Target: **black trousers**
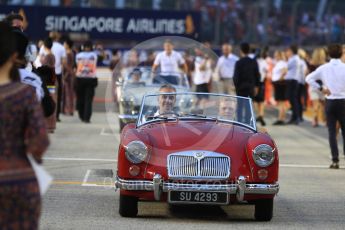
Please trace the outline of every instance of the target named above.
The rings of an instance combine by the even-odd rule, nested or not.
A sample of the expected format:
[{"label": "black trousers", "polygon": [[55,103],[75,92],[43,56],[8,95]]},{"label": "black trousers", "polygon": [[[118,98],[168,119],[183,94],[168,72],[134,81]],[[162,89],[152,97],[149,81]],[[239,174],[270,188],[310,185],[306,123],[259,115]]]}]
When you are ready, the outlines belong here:
[{"label": "black trousers", "polygon": [[306,103],[306,89],[304,84],[302,84],[298,83],[298,108],[299,116],[298,116],[300,120],[303,120],[303,108],[305,107]]},{"label": "black trousers", "polygon": [[291,121],[296,121],[298,122],[300,118],[299,103],[299,84],[297,80],[287,80],[287,97],[291,105],[292,109],[292,114]]},{"label": "black trousers", "polygon": [[61,111],[62,101],[62,93],[63,85],[62,78],[62,74],[56,74],[57,84],[57,95],[56,112],[56,118],[59,119],[60,111]]},{"label": "black trousers", "polygon": [[332,161],[335,162],[339,162],[339,154],[336,135],[336,122],[338,121],[340,124],[342,133],[343,143],[343,152],[345,155],[345,99],[327,99],[326,102],[326,116],[328,129],[329,137],[329,143],[331,151],[332,157]]},{"label": "black trousers", "polygon": [[98,81],[97,83],[97,78],[85,78],[77,77],[76,80],[76,91],[77,97],[76,104],[78,112],[79,117],[82,121],[87,122],[89,122],[91,118],[92,112],[92,105],[93,99],[95,92],[95,88],[97,87]]}]

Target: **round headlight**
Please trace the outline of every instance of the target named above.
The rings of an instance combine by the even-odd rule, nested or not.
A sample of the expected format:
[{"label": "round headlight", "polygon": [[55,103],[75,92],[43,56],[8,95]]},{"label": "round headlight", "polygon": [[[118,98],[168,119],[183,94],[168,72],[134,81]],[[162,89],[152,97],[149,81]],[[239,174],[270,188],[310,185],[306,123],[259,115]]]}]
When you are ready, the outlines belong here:
[{"label": "round headlight", "polygon": [[258,145],[253,151],[253,157],[254,161],[258,166],[262,167],[266,167],[272,164],[274,160],[275,156],[274,155],[274,149],[272,149],[272,147],[266,144],[260,144],[262,145]]},{"label": "round headlight", "polygon": [[127,159],[131,162],[136,164],[140,163],[146,159],[148,153],[148,149],[146,145],[143,142],[139,141],[131,141],[125,148],[125,154]]}]

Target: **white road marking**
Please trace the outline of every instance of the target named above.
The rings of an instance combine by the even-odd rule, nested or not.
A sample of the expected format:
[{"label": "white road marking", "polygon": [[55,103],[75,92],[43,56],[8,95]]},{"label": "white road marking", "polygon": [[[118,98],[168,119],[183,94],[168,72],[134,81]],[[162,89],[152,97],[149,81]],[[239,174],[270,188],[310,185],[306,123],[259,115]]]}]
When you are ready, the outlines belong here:
[{"label": "white road marking", "polygon": [[115,134],[107,132],[105,132],[106,128],[102,128],[101,132],[100,133],[101,136],[115,136]]},{"label": "white road marking", "polygon": [[84,177],[83,181],[82,186],[85,186],[83,185],[88,183],[87,182],[89,176],[91,172],[91,170],[87,170],[87,171]]},{"label": "white road marking", "polygon": [[117,162],[117,160],[111,159],[106,159],[90,158],[69,158],[53,157],[43,157],[43,160],[60,161],[89,161],[106,162]]},{"label": "white road marking", "polygon": [[[104,178],[103,180],[103,184],[97,183],[90,183],[89,184],[88,179],[90,175],[92,170],[90,169],[88,169],[85,175],[82,183],[81,186],[86,187],[102,187],[106,189],[110,189],[115,188],[115,184],[113,183],[112,178]],[[108,181],[108,182],[106,181],[107,179]]]},{"label": "white road marking", "polygon": [[[280,167],[291,168],[329,168],[329,166],[327,165],[310,165],[294,164],[279,164]],[[345,167],[341,167],[339,168],[343,168]]]}]

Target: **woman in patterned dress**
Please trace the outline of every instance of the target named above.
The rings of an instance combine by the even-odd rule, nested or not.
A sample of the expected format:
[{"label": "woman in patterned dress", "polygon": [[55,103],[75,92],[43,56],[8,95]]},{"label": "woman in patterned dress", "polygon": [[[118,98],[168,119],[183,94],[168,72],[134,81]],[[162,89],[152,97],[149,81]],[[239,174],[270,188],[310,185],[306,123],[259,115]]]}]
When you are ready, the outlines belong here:
[{"label": "woman in patterned dress", "polygon": [[73,42],[69,39],[67,39],[64,43],[67,58],[66,65],[64,68],[63,83],[63,113],[67,115],[73,115],[74,109],[74,84],[73,86],[75,79],[75,56],[72,50],[73,44]]},{"label": "woman in patterned dress", "polygon": [[16,57],[15,50],[14,37],[10,27],[6,23],[0,22],[0,110],[0,229],[38,229],[41,201],[39,190],[35,174],[27,158],[27,153],[31,153],[34,158],[40,163],[44,152],[48,146],[49,142],[45,126],[45,122],[40,104],[37,100],[34,89],[31,86],[20,83],[18,70],[14,66],[14,62]]}]

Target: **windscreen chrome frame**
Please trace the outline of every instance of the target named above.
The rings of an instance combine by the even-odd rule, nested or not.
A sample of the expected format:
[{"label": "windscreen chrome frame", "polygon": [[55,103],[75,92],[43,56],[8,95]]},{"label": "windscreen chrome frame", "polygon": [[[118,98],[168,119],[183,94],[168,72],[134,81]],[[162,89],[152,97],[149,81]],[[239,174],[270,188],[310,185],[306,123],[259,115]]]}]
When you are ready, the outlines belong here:
[{"label": "windscreen chrome frame", "polygon": [[[218,121],[226,122],[231,123],[237,124],[248,128],[256,132],[257,132],[257,128],[255,118],[255,113],[253,109],[252,99],[248,97],[224,94],[212,93],[208,93],[186,92],[177,92],[175,93],[163,93],[149,94],[145,94],[142,99],[140,110],[136,124],[136,128],[138,128],[144,125],[159,121],[163,121],[166,119],[158,119],[151,121],[149,121],[143,124],[139,124],[139,122],[142,116],[144,104],[146,97],[164,95],[206,95],[204,94],[211,96],[222,96],[232,98],[237,98],[244,99],[249,101],[250,109],[252,116],[250,123],[254,124],[251,126],[247,124],[236,121],[227,120],[223,119],[216,119]],[[179,117],[177,118],[172,118],[167,120],[188,120],[186,119],[193,120],[216,120],[213,118],[187,117]]]}]

